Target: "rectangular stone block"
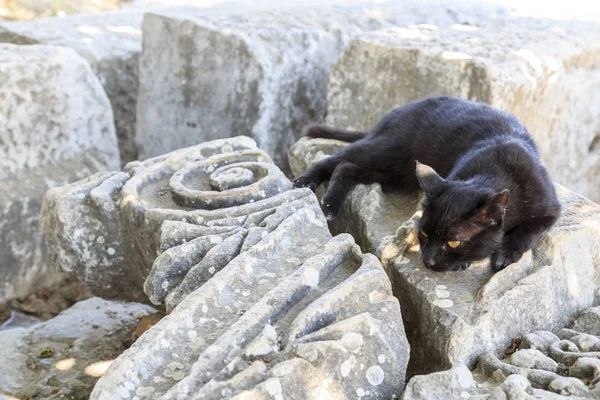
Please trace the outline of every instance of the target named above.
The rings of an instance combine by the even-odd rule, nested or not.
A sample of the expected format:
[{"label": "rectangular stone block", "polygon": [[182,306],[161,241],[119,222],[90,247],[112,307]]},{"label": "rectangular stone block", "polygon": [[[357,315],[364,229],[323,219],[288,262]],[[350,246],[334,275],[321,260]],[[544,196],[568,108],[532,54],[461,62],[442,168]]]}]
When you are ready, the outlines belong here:
[{"label": "rectangular stone block", "polygon": [[100,83],[85,60],[69,49],[49,46],[20,46],[0,43],[0,302],[29,293],[39,287],[51,284],[62,277],[48,262],[39,225],[39,214],[42,196],[48,188],[70,182],[97,171],[119,167],[119,157],[110,104]]},{"label": "rectangular stone block", "polygon": [[[144,44],[140,59],[140,87],[137,118],[136,139],[142,159],[213,139],[244,135],[253,137],[281,169],[288,170],[286,151],[300,136],[305,123],[323,121],[326,109],[326,96],[330,70],[350,39],[361,32],[423,21],[448,24],[457,18],[472,21],[479,20],[478,10],[453,4],[453,14],[436,6],[397,2],[380,5],[367,1],[348,1],[335,4],[278,3],[276,7],[254,4],[232,8],[225,5],[211,9],[182,8],[146,13],[143,24]],[[489,12],[494,15],[500,12],[494,9]]]},{"label": "rectangular stone block", "polygon": [[141,34],[142,12],[109,12],[91,15],[76,15],[58,18],[51,18],[17,22],[8,22],[0,24],[0,42],[24,45],[39,44],[69,47],[87,60],[100,80],[112,105],[122,164],[137,159],[138,151],[134,141],[138,84],[138,58],[141,47]]}]

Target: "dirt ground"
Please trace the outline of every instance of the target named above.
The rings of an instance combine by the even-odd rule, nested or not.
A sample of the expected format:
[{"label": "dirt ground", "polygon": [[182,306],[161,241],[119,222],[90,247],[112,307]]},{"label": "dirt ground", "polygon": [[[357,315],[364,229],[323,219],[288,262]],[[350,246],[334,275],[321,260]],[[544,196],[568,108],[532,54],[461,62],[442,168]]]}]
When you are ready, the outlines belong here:
[{"label": "dirt ground", "polygon": [[58,285],[51,288],[38,291],[25,297],[11,300],[7,303],[0,305],[0,325],[10,318],[11,311],[13,311],[37,318],[43,321],[50,319],[77,302],[92,297],[87,288],[80,282],[73,278],[69,278]]}]

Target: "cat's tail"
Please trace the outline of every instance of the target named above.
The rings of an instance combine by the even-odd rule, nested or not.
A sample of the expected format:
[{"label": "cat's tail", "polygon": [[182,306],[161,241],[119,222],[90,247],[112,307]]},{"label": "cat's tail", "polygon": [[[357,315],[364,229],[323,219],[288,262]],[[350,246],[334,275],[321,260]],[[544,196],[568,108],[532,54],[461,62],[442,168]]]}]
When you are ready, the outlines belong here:
[{"label": "cat's tail", "polygon": [[313,138],[317,138],[334,139],[350,143],[358,141],[366,136],[365,132],[352,131],[335,128],[324,125],[318,124],[310,124],[303,129],[303,135]]}]

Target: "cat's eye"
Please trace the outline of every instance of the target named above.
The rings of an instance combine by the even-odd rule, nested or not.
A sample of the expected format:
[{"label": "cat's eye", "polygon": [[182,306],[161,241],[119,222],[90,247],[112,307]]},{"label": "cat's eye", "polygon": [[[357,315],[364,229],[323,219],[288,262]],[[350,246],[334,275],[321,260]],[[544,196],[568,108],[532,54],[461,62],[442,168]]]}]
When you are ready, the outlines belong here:
[{"label": "cat's eye", "polygon": [[421,234],[426,238],[428,238],[428,235],[422,230],[421,229]]},{"label": "cat's eye", "polygon": [[461,242],[459,241],[448,241],[447,243],[450,248],[456,248],[460,246]]}]

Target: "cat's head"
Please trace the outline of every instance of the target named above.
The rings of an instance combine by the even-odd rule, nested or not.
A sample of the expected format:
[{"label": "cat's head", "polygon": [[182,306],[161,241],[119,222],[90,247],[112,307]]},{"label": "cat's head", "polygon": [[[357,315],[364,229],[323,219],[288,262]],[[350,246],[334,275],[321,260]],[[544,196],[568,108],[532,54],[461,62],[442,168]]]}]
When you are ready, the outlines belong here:
[{"label": "cat's head", "polygon": [[457,270],[472,262],[486,258],[499,248],[503,235],[503,225],[505,212],[509,197],[508,189],[498,193],[469,182],[448,181],[439,176],[432,168],[417,162],[416,172],[420,184],[426,195],[423,205],[423,215],[419,223],[418,231],[422,260],[426,267],[436,271]]}]

